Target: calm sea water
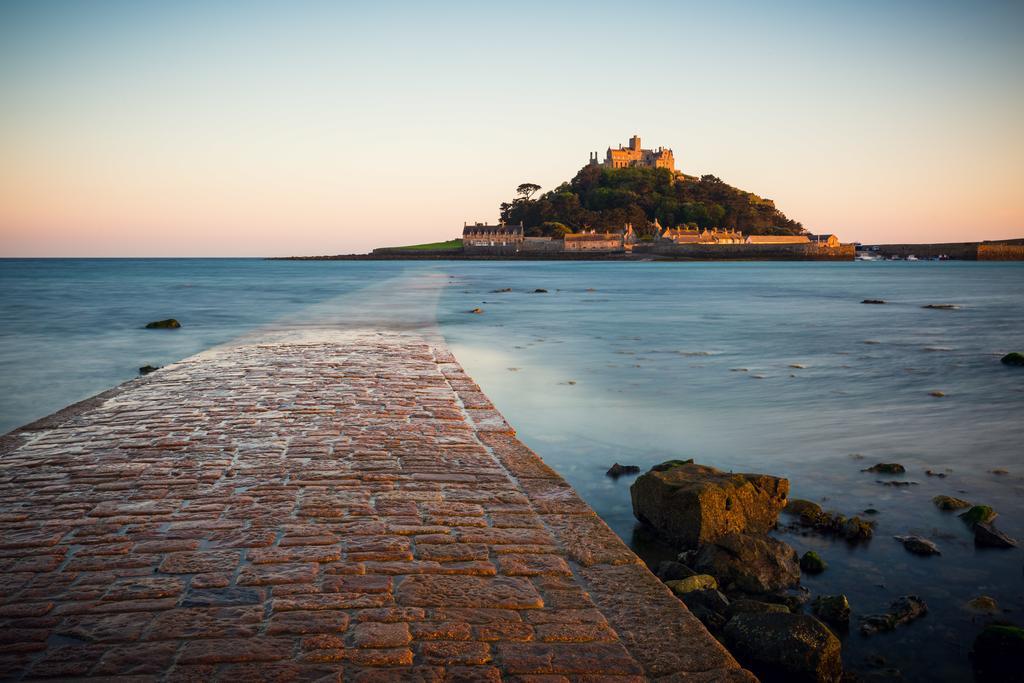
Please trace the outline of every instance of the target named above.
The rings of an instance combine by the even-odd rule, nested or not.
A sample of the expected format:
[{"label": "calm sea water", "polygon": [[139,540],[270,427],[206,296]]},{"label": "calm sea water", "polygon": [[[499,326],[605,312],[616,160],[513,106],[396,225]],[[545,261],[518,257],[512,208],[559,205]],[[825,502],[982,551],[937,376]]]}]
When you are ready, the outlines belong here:
[{"label": "calm sea water", "polygon": [[[900,594],[919,593],[931,607],[927,618],[868,640],[854,631],[843,640],[847,667],[870,673],[879,655],[911,680],[970,680],[967,652],[974,635],[990,617],[971,614],[964,604],[976,595],[994,596],[1005,612],[997,617],[1024,623],[1024,583],[1021,550],[975,549],[968,529],[952,514],[939,512],[929,500],[940,493],[994,506],[1001,530],[1024,540],[1024,370],[1002,366],[997,359],[1010,350],[1024,350],[1024,263],[548,263],[282,262],[251,260],[0,260],[0,431],[5,431],[133,377],[141,364],[163,365],[272,322],[307,315],[359,316],[359,292],[372,285],[378,295],[393,283],[396,301],[411,276],[445,274],[448,280],[435,316],[454,353],[530,445],[571,482],[613,529],[652,562],[667,551],[636,536],[627,490],[633,478],[609,479],[603,473],[614,461],[646,467],[676,456],[727,469],[772,473],[790,478],[792,494],[850,515],[875,507],[878,525],[873,541],[855,546],[823,537],[780,534],[800,552],[813,547],[831,565],[824,574],[803,579],[814,594],[846,593],[856,616],[881,611]],[[895,488],[860,470],[879,461],[904,463],[911,486]],[[906,552],[891,536],[910,532],[938,542],[942,556],[921,559]],[[146,321],[173,316],[183,321],[183,329],[162,334],[140,329]],[[928,303],[958,303],[959,310],[923,310]],[[886,306],[861,305],[863,298],[885,298]]]}]

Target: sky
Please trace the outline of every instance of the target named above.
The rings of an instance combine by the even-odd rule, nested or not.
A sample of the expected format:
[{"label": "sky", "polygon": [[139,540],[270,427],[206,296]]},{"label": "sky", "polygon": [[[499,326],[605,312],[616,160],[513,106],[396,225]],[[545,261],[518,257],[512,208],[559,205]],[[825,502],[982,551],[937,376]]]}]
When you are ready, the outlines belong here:
[{"label": "sky", "polygon": [[380,246],[429,242],[459,236],[464,221],[492,221],[520,182],[536,182],[547,190],[570,178],[596,152],[640,134],[646,147],[671,147],[679,170],[696,175],[707,173],[767,198],[812,232],[834,232],[845,242],[935,242],[1024,237],[1024,2],[920,0],[840,2],[532,2],[304,2],[0,0],[0,256],[261,256],[354,253]]}]

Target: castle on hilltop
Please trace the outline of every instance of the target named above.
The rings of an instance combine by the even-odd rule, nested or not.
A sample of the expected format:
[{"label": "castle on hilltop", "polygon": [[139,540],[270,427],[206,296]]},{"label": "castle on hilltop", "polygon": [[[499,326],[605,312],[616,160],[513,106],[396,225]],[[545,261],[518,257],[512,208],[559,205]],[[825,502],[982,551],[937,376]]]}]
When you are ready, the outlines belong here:
[{"label": "castle on hilltop", "polygon": [[634,135],[629,140],[629,147],[623,148],[621,144],[617,149],[608,148],[604,162],[599,162],[597,152],[592,153],[589,161],[590,165],[598,165],[610,168],[642,167],[655,168],[666,168],[675,172],[675,165],[673,153],[671,149],[660,147],[656,149],[642,149],[640,136]]}]

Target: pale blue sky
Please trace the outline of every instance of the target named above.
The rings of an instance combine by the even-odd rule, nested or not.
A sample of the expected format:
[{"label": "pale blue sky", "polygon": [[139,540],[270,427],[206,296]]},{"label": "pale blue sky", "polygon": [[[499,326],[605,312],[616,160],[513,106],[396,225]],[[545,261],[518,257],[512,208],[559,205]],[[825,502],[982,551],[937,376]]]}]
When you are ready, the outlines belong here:
[{"label": "pale blue sky", "polygon": [[670,146],[685,173],[708,173],[774,200],[784,212],[814,230],[837,232],[844,240],[950,240],[1024,236],[1024,39],[1024,2],[682,3],[521,2],[517,3],[52,2],[0,2],[0,255],[251,255],[361,251],[385,243],[428,241],[456,235],[464,220],[491,220],[517,183],[530,180],[548,188],[573,175],[589,154],[640,133],[646,146]]}]

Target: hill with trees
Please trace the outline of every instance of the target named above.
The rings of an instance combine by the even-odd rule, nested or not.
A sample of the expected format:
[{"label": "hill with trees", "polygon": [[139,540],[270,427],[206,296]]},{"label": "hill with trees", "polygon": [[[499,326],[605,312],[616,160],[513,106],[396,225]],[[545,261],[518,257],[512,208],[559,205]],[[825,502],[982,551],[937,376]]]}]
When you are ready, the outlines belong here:
[{"label": "hill with trees", "polygon": [[771,201],[729,185],[713,175],[688,176],[665,169],[637,167],[613,169],[589,164],[582,168],[572,180],[535,197],[541,188],[537,184],[525,183],[517,188],[517,198],[500,205],[501,220],[509,224],[523,223],[529,236],[559,236],[584,229],[620,230],[629,222],[641,237],[653,237],[655,218],[664,227],[686,224],[702,228],[731,228],[750,234],[799,234],[804,231],[801,224],[785,216]]}]

